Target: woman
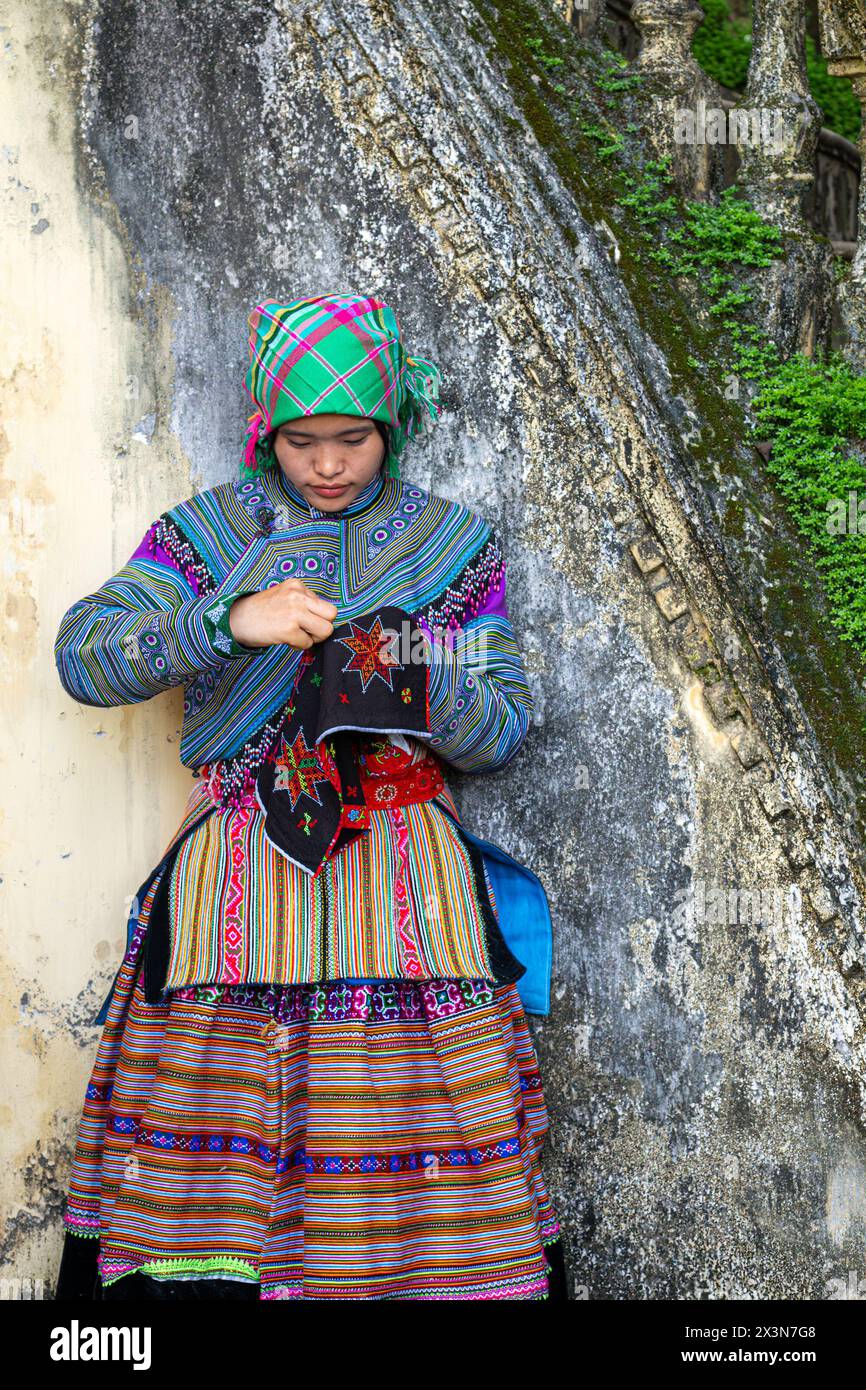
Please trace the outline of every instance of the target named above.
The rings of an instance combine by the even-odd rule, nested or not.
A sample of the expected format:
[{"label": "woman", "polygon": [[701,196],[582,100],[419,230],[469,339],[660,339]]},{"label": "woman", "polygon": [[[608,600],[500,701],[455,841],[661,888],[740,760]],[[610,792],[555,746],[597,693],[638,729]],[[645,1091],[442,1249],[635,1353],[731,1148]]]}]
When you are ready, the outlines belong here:
[{"label": "woman", "polygon": [[566,1296],[559,1227],[538,1159],[548,1120],[520,990],[528,972],[506,943],[492,878],[502,871],[509,901],[530,903],[518,928],[537,980],[549,967],[537,878],[461,826],[442,764],[469,772],[502,768],[527,734],[531,697],[505,604],[505,566],[493,527],[471,510],[399,479],[398,460],[408,440],[439,417],[437,368],[406,355],[395,313],[375,298],[338,294],[253,309],[246,387],[254,404],[240,480],[206,490],[158,517],[125,567],[63,616],[55,646],[60,681],[74,700],[101,707],[141,701],[180,683],[186,687],[180,759],[196,776],[181,826],[133,902],[126,953],[98,1021],[105,1024],[81,1118],[67,1202],[58,1298],[543,1299]]}]

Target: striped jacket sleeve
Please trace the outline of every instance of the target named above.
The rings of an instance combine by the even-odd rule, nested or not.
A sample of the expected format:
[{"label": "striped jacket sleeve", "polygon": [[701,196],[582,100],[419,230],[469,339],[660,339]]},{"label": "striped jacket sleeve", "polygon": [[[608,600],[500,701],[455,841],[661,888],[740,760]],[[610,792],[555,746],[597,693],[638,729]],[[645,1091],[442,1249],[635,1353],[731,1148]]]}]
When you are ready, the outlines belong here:
[{"label": "striped jacket sleeve", "polygon": [[269,649],[245,647],[235,641],[228,626],[228,608],[242,593],[202,592],[193,571],[175,561],[157,540],[162,518],[154,522],[127,563],[96,591],[76,601],[63,616],[54,643],[55,662],[62,687],[77,702],[92,706],[112,706],[141,702],[169,688],[189,682],[204,671],[223,667],[227,662]]},{"label": "striped jacket sleeve", "polygon": [[506,604],[506,567],[498,536],[491,527],[487,540],[455,587],[461,601],[457,627],[450,628],[416,618],[432,643],[429,686],[431,746],[439,756],[462,772],[477,772],[502,768],[516,755],[526,737],[534,703]]}]

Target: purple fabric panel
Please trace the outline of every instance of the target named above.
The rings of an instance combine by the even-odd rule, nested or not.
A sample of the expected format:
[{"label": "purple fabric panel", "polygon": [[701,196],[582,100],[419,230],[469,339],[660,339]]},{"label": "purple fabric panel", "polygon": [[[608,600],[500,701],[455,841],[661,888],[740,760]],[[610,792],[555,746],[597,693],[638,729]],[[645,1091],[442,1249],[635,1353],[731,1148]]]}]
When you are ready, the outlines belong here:
[{"label": "purple fabric panel", "polygon": [[508,614],[506,602],[506,575],[504,565],[499,581],[489,594],[479,610],[479,614],[494,614],[508,620]]},{"label": "purple fabric panel", "polygon": [[167,550],[155,540],[154,535],[157,526],[155,522],[148,530],[139,546],[130,558],[130,562],[140,558],[146,558],[171,567],[178,573],[182,575],[198,597],[199,586],[194,573],[181,567]]}]

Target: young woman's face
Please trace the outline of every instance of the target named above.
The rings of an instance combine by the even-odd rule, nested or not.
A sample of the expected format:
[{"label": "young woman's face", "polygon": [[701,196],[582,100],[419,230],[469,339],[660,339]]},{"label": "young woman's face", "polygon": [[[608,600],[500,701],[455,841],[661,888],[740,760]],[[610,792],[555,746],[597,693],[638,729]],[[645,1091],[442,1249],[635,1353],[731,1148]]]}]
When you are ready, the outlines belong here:
[{"label": "young woman's face", "polygon": [[336,512],[348,506],[377,473],[384,459],[385,445],[373,419],[335,413],[325,413],[291,419],[277,429],[273,442],[274,451],[282,471],[309,503],[320,510]]}]

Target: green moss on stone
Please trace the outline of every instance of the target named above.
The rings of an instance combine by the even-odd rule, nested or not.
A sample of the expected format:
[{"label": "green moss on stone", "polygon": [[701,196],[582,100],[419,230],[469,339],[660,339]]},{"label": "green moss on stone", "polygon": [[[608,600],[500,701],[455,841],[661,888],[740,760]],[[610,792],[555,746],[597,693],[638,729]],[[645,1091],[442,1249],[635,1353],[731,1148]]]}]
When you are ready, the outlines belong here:
[{"label": "green moss on stone", "polygon": [[[726,475],[737,478],[741,499],[724,506],[722,533],[742,546],[757,517],[765,527],[761,481],[744,461],[743,445],[749,437],[740,388],[749,381],[777,402],[772,386],[781,367],[776,348],[752,319],[750,286],[772,258],[786,253],[786,243],[731,190],[717,205],[689,204],[680,199],[664,169],[646,149],[639,132],[648,126],[640,105],[647,95],[646,84],[624,82],[623,57],[581,38],[554,13],[520,1],[473,0],[502,59],[516,102],[591,226],[606,222],[616,237],[620,253],[619,269],[642,327],[663,352],[674,388],[701,419],[698,438],[683,437],[696,469],[709,485]],[[866,676],[866,662],[852,639],[859,633],[860,596],[841,583],[828,593],[813,587],[795,537],[801,536],[820,573],[830,573],[808,542],[782,471],[770,467],[764,476],[790,510],[776,517],[761,549],[771,600],[765,612],[785,646],[786,656],[813,723],[854,789],[861,825],[866,825],[866,779],[858,770],[865,704],[853,682]],[[801,466],[806,475],[812,464],[804,434]],[[563,58],[549,72],[540,58]],[[775,428],[772,417],[764,413],[761,429]],[[852,596],[852,614],[843,614],[846,593]],[[550,219],[556,219],[556,205],[549,199]]]}]

